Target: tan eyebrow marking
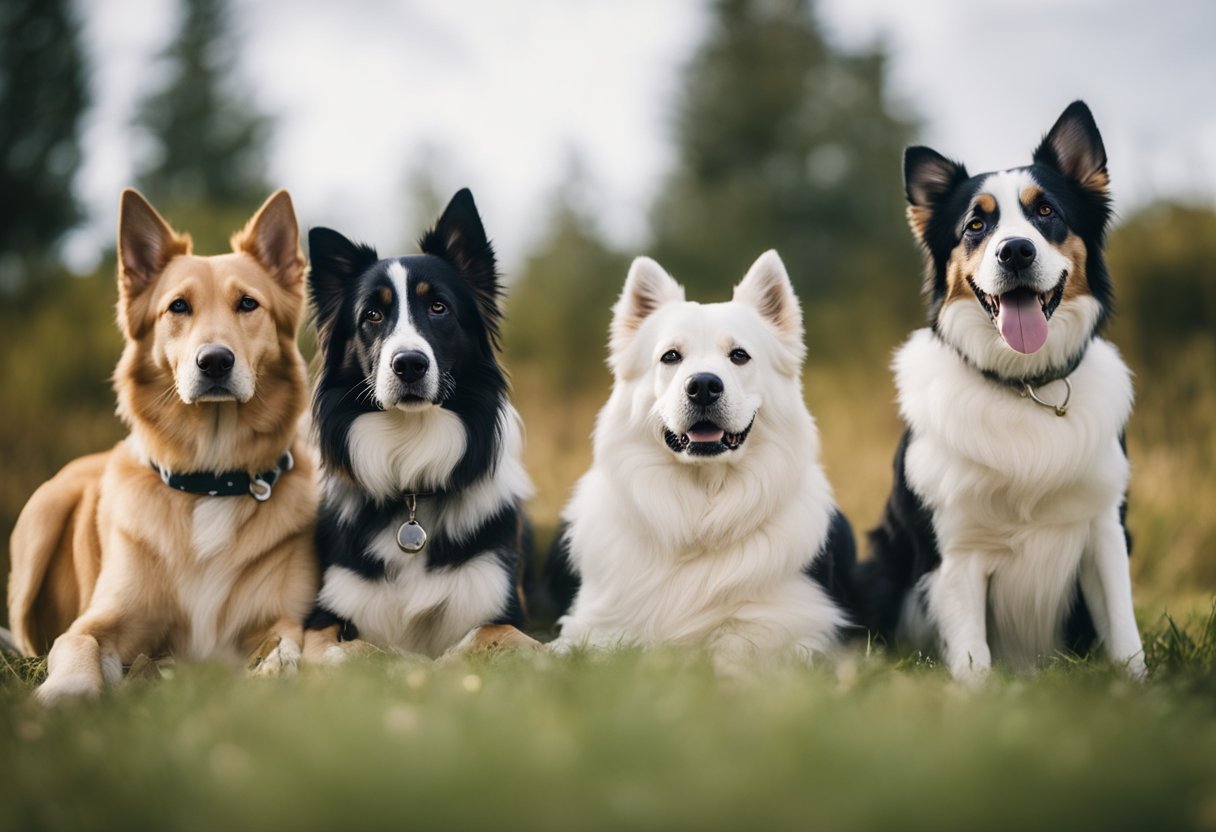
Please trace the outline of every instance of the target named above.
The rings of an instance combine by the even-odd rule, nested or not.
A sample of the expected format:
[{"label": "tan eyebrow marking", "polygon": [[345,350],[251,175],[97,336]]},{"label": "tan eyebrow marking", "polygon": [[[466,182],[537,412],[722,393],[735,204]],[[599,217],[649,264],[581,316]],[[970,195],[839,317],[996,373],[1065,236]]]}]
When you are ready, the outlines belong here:
[{"label": "tan eyebrow marking", "polygon": [[424,281],[420,281],[416,286],[416,294],[420,296],[425,294],[429,292],[431,288],[429,282]]},{"label": "tan eyebrow marking", "polygon": [[1018,196],[1022,205],[1028,207],[1035,204],[1039,200],[1043,193],[1041,188],[1035,185],[1025,186]]},{"label": "tan eyebrow marking", "polygon": [[995,213],[997,209],[997,203],[995,197],[987,193],[981,193],[975,199],[975,205],[984,212],[990,214]]},{"label": "tan eyebrow marking", "polygon": [[383,305],[388,306],[392,301],[392,290],[386,286],[381,286],[377,292],[380,300]]}]

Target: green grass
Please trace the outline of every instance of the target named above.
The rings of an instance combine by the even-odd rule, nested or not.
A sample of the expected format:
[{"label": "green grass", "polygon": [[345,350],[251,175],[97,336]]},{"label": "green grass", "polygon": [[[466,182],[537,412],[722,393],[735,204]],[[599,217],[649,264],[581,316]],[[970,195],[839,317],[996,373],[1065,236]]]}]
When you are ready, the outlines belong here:
[{"label": "green grass", "polygon": [[255,680],[216,666],[175,667],[165,680],[130,679],[95,701],[47,711],[28,696],[43,667],[32,660],[0,664],[0,829],[340,830],[374,828],[615,829],[1041,829],[1216,829],[1216,612],[1185,627],[1165,619],[1145,633],[1154,678],[1142,685],[1126,681],[1101,661],[1059,662],[1031,679],[999,676],[980,691],[965,690],[928,662],[851,652],[835,667],[769,669],[738,677],[716,677],[704,655],[677,652],[512,656],[437,664],[385,657],[361,660],[333,670],[307,669],[294,679]]}]

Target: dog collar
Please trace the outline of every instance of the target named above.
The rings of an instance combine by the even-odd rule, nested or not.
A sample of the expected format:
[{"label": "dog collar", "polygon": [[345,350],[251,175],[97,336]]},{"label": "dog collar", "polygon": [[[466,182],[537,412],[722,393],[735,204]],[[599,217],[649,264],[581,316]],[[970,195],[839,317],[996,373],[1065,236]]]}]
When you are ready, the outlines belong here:
[{"label": "dog collar", "polygon": [[[1082,350],[1064,366],[1032,378],[1008,379],[988,370],[981,369],[981,373],[988,379],[996,383],[1012,388],[1023,398],[1029,398],[1035,403],[1054,412],[1058,417],[1066,416],[1071,397],[1072,388],[1068,377],[1076,370],[1087,352]],[[1042,400],[1035,391],[1055,381],[1063,381],[1065,385],[1065,396],[1062,403],[1055,404]]]},{"label": "dog collar", "polygon": [[[1054,412],[1059,417],[1066,416],[1070,401],[1072,389],[1068,378],[1078,367],[1087,353],[1087,347],[1082,349],[1068,360],[1065,365],[1034,377],[1024,378],[1007,378],[987,369],[978,366],[958,348],[944,339],[934,326],[932,332],[935,337],[950,348],[964,364],[978,371],[986,379],[996,384],[1010,388],[1023,398],[1029,398],[1035,403]],[[1064,401],[1058,405],[1043,400],[1037,395],[1036,390],[1056,381],[1065,382],[1066,391]]]},{"label": "dog collar", "polygon": [[238,496],[249,494],[260,502],[268,501],[279,478],[294,467],[294,457],[289,449],[279,459],[271,470],[251,474],[245,471],[232,471],[216,473],[202,472],[173,474],[150,461],[150,464],[167,486],[183,492],[207,496]]}]

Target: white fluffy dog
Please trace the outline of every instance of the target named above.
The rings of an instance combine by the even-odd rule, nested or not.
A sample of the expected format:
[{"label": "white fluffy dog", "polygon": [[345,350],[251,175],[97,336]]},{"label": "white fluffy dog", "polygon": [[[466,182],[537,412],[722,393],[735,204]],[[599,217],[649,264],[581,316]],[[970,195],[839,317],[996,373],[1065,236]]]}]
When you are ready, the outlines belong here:
[{"label": "white fluffy dog", "polygon": [[596,422],[593,465],[577,484],[550,561],[550,585],[578,586],[555,647],[678,644],[707,645],[717,657],[793,656],[807,660],[831,648],[847,621],[834,595],[843,599],[854,554],[852,530],[837,508],[819,460],[819,433],[802,397],[801,374],[805,352],[801,311],[782,260],[773,250],[761,255],[735,289],[731,303],[704,304],[686,301],[683,288],[652,259],[635,259],[613,315],[609,363],[616,379],[612,393]]}]

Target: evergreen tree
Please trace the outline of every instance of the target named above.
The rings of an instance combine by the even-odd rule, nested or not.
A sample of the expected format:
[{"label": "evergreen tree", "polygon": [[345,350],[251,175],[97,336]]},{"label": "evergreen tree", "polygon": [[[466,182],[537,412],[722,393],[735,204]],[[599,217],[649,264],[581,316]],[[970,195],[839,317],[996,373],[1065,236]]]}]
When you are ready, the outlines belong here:
[{"label": "evergreen tree", "polygon": [[[78,25],[68,0],[7,0],[0,4],[0,128],[0,257],[0,271],[16,270],[21,263],[28,265],[55,260],[55,243],[79,220],[80,214],[71,189],[81,158],[79,135],[81,116],[88,103]],[[11,284],[18,281],[11,275],[4,282]]]},{"label": "evergreen tree", "polygon": [[714,4],[709,35],[687,66],[675,124],[678,161],[652,211],[653,250],[658,259],[698,297],[722,297],[763,249],[778,248],[802,296],[833,294],[841,287],[886,279],[916,286],[918,264],[904,223],[900,163],[902,149],[912,134],[913,124],[890,105],[884,92],[886,58],[880,49],[850,55],[827,41],[814,20],[809,0],[719,0]]},{"label": "evergreen tree", "polygon": [[589,187],[580,161],[572,158],[562,184],[555,196],[547,233],[525,260],[519,279],[512,283],[508,294],[506,344],[513,368],[524,364],[539,369],[547,385],[565,394],[578,390],[603,390],[609,380],[603,360],[611,310],[625,280],[630,260],[604,240],[588,209],[585,194]]},{"label": "evergreen tree", "polygon": [[180,29],[163,55],[165,84],[146,98],[136,119],[153,141],[155,149],[138,170],[139,185],[155,204],[186,211],[199,210],[247,214],[271,192],[265,176],[267,142],[271,125],[268,118],[257,111],[247,95],[242,94],[231,69],[238,64],[239,42],[230,29],[230,13],[227,0],[183,0]]}]

